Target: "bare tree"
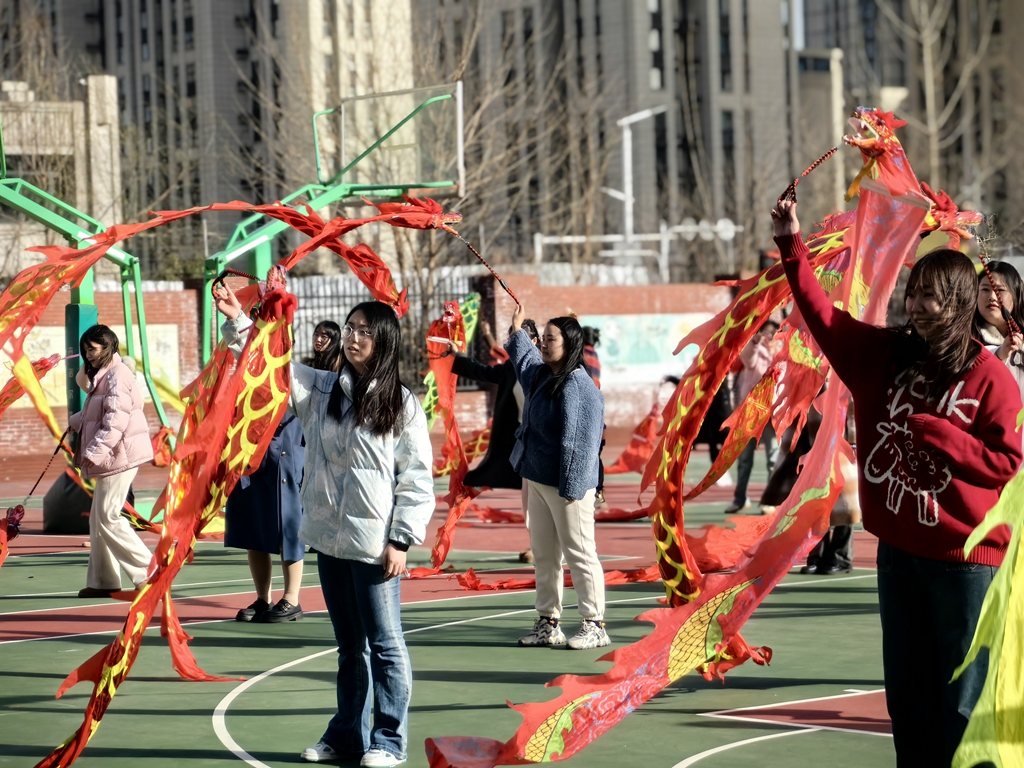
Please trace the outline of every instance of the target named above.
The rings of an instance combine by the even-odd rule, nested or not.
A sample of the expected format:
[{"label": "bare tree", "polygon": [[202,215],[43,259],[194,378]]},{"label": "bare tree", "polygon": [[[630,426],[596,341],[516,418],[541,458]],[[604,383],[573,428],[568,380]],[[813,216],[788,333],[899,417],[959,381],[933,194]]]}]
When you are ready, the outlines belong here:
[{"label": "bare tree", "polygon": [[[1000,0],[903,0],[898,9],[891,0],[875,0],[885,19],[905,42],[903,56],[910,69],[916,69],[915,75],[921,90],[921,103],[903,116],[912,129],[923,135],[927,148],[927,181],[936,190],[944,184],[942,154],[960,142],[971,137],[967,133],[977,116],[977,106],[973,101],[972,87],[981,66],[988,56]],[[999,156],[991,156],[987,167],[979,168],[976,173],[983,177],[990,175],[1003,163]],[[977,182],[965,179],[966,183]]]}]

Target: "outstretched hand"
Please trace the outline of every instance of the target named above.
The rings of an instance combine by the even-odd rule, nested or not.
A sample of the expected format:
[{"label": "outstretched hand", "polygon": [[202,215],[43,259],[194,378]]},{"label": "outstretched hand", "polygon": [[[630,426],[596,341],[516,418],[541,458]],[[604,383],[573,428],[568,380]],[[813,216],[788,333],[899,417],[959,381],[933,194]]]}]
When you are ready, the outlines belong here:
[{"label": "outstretched hand", "polygon": [[513,332],[517,332],[521,329],[523,321],[526,317],[525,309],[522,304],[517,304],[512,316],[512,323]]},{"label": "outstretched hand", "polygon": [[223,314],[229,319],[233,320],[243,313],[242,306],[239,300],[232,290],[223,283],[217,283],[213,288],[213,292],[214,302],[217,310]]},{"label": "outstretched hand", "polygon": [[800,224],[797,217],[797,205],[796,201],[790,200],[779,200],[771,212],[774,228],[774,236],[779,237],[796,234],[800,232]]}]

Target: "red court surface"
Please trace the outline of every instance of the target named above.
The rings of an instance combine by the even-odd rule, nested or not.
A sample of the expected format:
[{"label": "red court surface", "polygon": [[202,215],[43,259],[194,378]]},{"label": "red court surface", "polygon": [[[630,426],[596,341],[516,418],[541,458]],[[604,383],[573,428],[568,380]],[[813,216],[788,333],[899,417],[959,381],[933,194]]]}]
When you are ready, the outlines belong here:
[{"label": "red court surface", "polygon": [[797,727],[873,734],[883,736],[891,736],[891,725],[886,707],[884,690],[852,692],[840,695],[789,702],[772,705],[729,710],[705,714],[712,718]]}]

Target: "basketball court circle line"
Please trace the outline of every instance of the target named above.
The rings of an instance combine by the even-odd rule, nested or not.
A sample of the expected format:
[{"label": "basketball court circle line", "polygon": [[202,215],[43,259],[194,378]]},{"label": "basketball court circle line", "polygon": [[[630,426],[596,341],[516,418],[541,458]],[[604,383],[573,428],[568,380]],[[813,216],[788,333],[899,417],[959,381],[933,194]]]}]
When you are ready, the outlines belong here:
[{"label": "basketball court circle line", "polygon": [[671,768],[689,768],[705,758],[740,747],[769,740],[807,733],[816,732],[823,729],[817,727],[802,727],[798,730],[792,730],[751,738],[709,749],[678,762]]},{"label": "basketball court circle line", "polygon": [[712,712],[702,713],[698,716],[726,720],[766,724],[778,727],[797,729],[801,731],[810,729],[867,735],[879,737],[892,738],[891,734],[882,733],[854,728],[841,728],[833,726],[811,725],[737,715],[736,713],[747,711],[765,710],[790,706],[880,693],[884,692],[884,688],[883,689],[847,691],[841,694],[788,701],[762,705],[755,705]]},{"label": "basketball court circle line", "polygon": [[[283,664],[259,674],[235,687],[216,705],[212,717],[212,722],[215,734],[222,744],[236,757],[254,768],[273,768],[245,751],[232,737],[226,725],[226,714],[233,701],[250,688],[277,673],[312,660],[337,652],[337,646]],[[535,607],[513,611],[509,611],[407,630],[403,634],[408,635],[497,618],[535,612]],[[614,600],[608,600],[605,604],[618,604],[656,600],[655,594],[643,597]],[[426,601],[407,603],[410,607],[419,605]],[[576,605],[566,605],[568,610]],[[522,591],[508,594],[522,594]],[[443,602],[449,599],[443,599],[436,602]],[[480,595],[466,597],[484,597]]]}]

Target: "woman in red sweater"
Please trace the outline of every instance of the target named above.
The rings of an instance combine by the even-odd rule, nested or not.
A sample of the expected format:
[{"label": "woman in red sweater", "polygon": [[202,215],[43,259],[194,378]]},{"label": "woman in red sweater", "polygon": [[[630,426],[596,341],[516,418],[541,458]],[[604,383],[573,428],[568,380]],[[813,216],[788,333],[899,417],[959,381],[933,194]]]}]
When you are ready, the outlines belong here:
[{"label": "woman in red sweater", "polygon": [[858,438],[859,492],[865,528],[879,538],[877,561],[885,685],[898,766],[949,766],[984,682],[988,658],[983,654],[957,681],[949,682],[970,646],[985,594],[1009,542],[1006,528],[997,529],[965,558],[963,550],[967,537],[997,501],[1002,486],[1018,471],[1022,457],[1021,437],[1016,431],[1016,414],[1022,409],[1020,392],[1005,366],[972,337],[972,320],[977,298],[977,277],[969,258],[954,250],[937,250],[919,259],[911,271],[905,296],[909,324],[896,328],[878,328],[856,320],[831,304],[807,262],[807,249],[800,237],[795,202],[781,201],[772,212],[775,236],[795,301],[837,375],[852,392]]}]

